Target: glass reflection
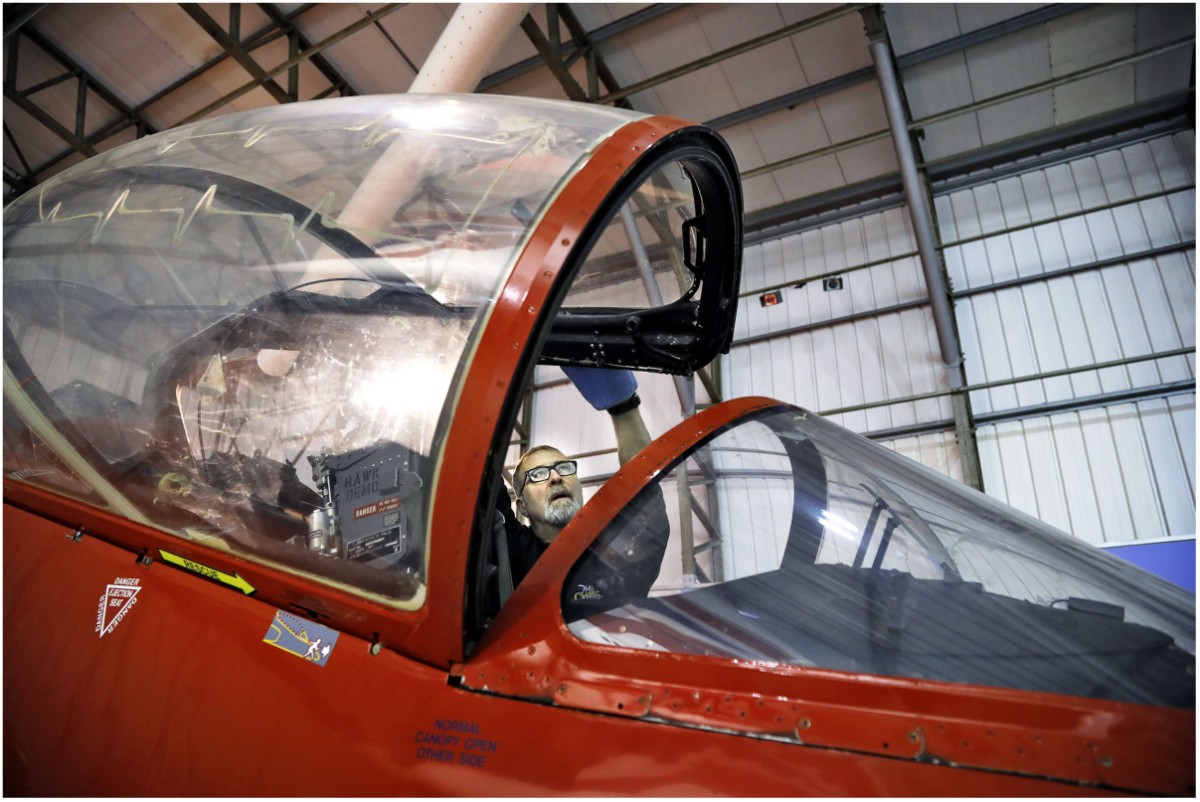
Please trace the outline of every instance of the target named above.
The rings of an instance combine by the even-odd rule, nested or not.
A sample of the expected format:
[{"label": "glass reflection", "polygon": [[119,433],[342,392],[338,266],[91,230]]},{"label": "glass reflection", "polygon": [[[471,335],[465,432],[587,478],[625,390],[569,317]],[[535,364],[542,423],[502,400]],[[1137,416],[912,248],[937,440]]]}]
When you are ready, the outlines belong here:
[{"label": "glass reflection", "polygon": [[680,505],[667,504],[671,535],[652,590],[641,598],[586,611],[563,605],[571,632],[594,643],[893,676],[997,686],[1183,707],[1194,706],[1194,596],[911,461],[796,408],[776,408],[732,424],[693,450],[675,470],[666,470],[611,523],[579,565],[615,538],[629,537],[660,497],[684,497],[691,516],[679,516]]}]

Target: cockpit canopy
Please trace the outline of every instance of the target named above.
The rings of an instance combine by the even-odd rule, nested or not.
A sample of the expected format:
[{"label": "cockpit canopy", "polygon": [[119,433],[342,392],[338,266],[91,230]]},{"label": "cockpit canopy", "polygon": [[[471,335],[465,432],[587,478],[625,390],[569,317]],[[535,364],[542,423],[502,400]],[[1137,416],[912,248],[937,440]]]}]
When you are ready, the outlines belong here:
[{"label": "cockpit canopy", "polygon": [[[177,535],[413,609],[423,603],[432,496],[446,435],[483,334],[517,262],[562,190],[615,132],[647,115],[599,106],[492,96],[401,95],[298,103],[204,121],[137,141],[67,170],[10,205],[4,212],[5,463],[6,475],[66,493]],[[543,266],[564,287],[535,337],[542,362],[624,366],[672,373],[689,373],[729,346],[739,266],[737,177],[729,170],[714,184],[710,149],[689,145],[686,136],[671,148],[628,157],[619,192],[583,210],[587,241]],[[641,288],[625,307],[594,301],[595,291],[634,275]]]}]

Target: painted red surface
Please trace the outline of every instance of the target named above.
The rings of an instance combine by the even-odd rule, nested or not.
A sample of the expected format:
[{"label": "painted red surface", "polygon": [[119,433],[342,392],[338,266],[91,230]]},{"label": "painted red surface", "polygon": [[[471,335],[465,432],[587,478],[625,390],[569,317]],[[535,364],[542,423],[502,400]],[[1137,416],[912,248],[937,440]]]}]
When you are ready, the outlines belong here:
[{"label": "painted red surface", "polygon": [[[601,715],[556,704],[508,699],[451,686],[447,673],[386,650],[372,656],[367,641],[343,634],[323,668],[264,643],[275,607],[158,562],[144,566],[129,552],[91,537],[71,541],[71,530],[5,505],[5,793],[11,795],[423,795],[656,794],[981,795],[1070,795],[1092,789],[988,772],[958,770],[837,748],[802,746],[641,720],[629,715]],[[141,589],[126,617],[103,638],[94,630],[98,606],[106,585],[121,577],[136,578]],[[605,682],[597,675],[590,685],[566,679],[573,694],[611,701],[639,692],[627,682]]]},{"label": "painted red surface", "polygon": [[[487,795],[573,793],[900,795],[1058,795],[1119,789],[1188,795],[1195,713],[1036,693],[904,680],[587,645],[568,634],[559,613],[558,591],[565,572],[606,521],[670,456],[733,416],[775,402],[746,398],[704,412],[646,449],[605,486],[568,527],[510,601],[475,655],[447,671],[343,633],[324,668],[264,643],[276,606],[158,562],[141,564],[133,552],[88,535],[75,542],[72,529],[5,504],[5,674],[6,792],[41,794],[456,794]],[[122,577],[139,580],[137,602],[104,638],[95,629],[105,586]],[[26,492],[25,506],[55,503]]]},{"label": "painted red surface", "polygon": [[[461,489],[478,484],[501,409],[534,328],[584,227],[636,158],[688,123],[652,117],[624,127],[568,182],[500,293],[463,388],[445,449],[434,494],[427,597],[419,612],[399,611],[326,585],[205,547],[17,481],[4,486],[4,791],[9,795],[581,795],[1057,796],[1118,791],[1194,796],[1195,711],[589,645],[574,638],[563,625],[558,598],[567,571],[613,515],[656,473],[696,441],[742,414],[774,404],[770,399],[740,399],[707,410],[659,439],[619,471],[589,502],[526,579],[471,656],[463,653],[463,604],[475,499]],[[325,666],[319,666],[263,642],[278,609],[313,618],[342,632]],[[163,563],[159,548],[251,583],[251,596]],[[137,596],[120,621],[101,633],[106,587],[120,579],[136,580]]]}]

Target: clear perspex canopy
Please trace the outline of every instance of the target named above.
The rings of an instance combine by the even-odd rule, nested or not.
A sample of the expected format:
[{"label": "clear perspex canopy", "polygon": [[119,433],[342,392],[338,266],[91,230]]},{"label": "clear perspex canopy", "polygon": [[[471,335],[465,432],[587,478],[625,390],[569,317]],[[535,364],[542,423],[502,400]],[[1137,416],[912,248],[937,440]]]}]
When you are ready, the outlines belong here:
[{"label": "clear perspex canopy", "polygon": [[[663,470],[611,521],[565,579],[561,609],[572,633],[589,643],[720,658],[749,664],[799,666],[913,679],[952,682],[1187,708],[1195,707],[1195,598],[1186,591],[801,409],[781,405],[732,421]],[[665,508],[666,543],[652,588],[638,595],[625,594],[595,566],[619,560],[625,571],[650,551],[646,544]]]},{"label": "clear perspex canopy", "polygon": [[447,420],[488,310],[545,207],[601,140],[639,115],[621,110],[514,98],[409,95],[302,103],[204,121],[131,143],[66,171],[15,202],[4,212],[5,477],[49,487],[177,535],[413,607],[423,599],[430,489]]}]

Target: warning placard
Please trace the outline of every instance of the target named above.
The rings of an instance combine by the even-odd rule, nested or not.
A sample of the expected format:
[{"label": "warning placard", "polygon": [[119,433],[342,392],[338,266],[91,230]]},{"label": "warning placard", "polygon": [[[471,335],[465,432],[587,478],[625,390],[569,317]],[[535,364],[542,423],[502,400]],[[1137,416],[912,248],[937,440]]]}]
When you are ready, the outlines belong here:
[{"label": "warning placard", "polygon": [[111,633],[116,626],[128,613],[132,608],[140,591],[139,580],[135,578],[116,578],[113,583],[106,585],[105,592],[100,598],[97,616],[96,630],[101,638]]}]

